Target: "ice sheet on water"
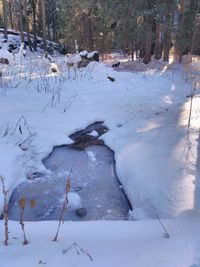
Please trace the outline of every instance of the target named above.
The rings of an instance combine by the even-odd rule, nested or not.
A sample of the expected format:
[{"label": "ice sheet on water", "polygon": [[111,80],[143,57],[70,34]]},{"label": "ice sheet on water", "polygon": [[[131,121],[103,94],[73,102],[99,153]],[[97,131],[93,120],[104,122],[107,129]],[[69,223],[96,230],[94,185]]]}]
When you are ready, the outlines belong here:
[{"label": "ice sheet on water", "polygon": [[[69,199],[69,205],[65,216],[65,220],[96,220],[107,219],[111,220],[124,219],[128,219],[128,215],[129,207],[115,175],[114,168],[113,152],[103,145],[93,145],[87,147],[83,150],[77,150],[67,146],[56,147],[48,158],[47,157],[44,161],[45,166],[51,170],[51,176],[36,179],[16,188],[12,196],[10,204],[10,218],[18,220],[18,208],[16,204],[20,196],[24,194],[28,198],[32,198],[36,199],[37,204],[34,210],[27,209],[24,214],[24,218],[27,220],[51,220],[59,218],[65,196],[65,192],[66,180],[71,169],[70,179],[71,185],[71,191],[68,195]],[[87,215],[81,219],[75,215],[75,210],[81,207],[87,208]],[[95,162],[95,164],[91,164],[91,161]]]}]

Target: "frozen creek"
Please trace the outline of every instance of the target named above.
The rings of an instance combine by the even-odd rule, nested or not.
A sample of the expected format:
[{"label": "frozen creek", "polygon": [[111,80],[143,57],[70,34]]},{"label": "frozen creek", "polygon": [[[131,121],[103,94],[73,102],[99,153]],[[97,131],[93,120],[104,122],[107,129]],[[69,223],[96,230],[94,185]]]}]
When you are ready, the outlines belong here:
[{"label": "frozen creek", "polygon": [[[98,138],[108,130],[101,122],[90,125],[84,130],[76,133],[70,136],[73,140],[75,144],[55,147],[52,152],[43,162],[47,169],[51,170],[51,174],[47,176],[42,176],[37,174],[35,178],[20,184],[14,190],[9,203],[9,219],[18,220],[19,216],[19,211],[18,202],[21,197],[25,197],[28,199],[36,199],[36,207],[32,209],[28,207],[25,208],[24,217],[25,220],[57,220],[60,215],[65,194],[65,186],[69,171],[72,170],[70,175],[71,179],[71,191],[68,196],[69,200],[69,204],[64,219],[67,220],[124,220],[128,219],[128,214],[130,206],[116,175],[115,168],[114,153]],[[81,216],[77,214],[77,210],[81,212]]]}]

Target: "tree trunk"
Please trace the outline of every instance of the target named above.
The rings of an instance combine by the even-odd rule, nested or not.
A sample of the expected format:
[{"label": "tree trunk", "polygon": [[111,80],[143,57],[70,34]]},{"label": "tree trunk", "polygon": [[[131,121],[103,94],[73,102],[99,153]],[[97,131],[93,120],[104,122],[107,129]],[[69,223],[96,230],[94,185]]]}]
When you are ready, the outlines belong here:
[{"label": "tree trunk", "polygon": [[87,44],[87,33],[86,28],[87,30],[86,24],[87,24],[86,20],[86,16],[83,12],[82,17],[82,29],[81,38],[81,42],[80,42],[82,47],[84,48],[82,49],[88,49]]},{"label": "tree trunk", "polygon": [[29,23],[27,11],[27,0],[23,0],[24,12],[25,19],[26,29],[28,39],[28,43],[30,51],[32,51],[32,48],[30,36]]},{"label": "tree trunk", "polygon": [[24,38],[23,25],[23,20],[22,5],[22,0],[19,0],[19,13],[20,27],[20,32],[21,42],[23,43],[24,42]]},{"label": "tree trunk", "polygon": [[47,48],[46,33],[46,17],[45,4],[45,0],[41,0],[41,2],[42,6],[41,4],[42,12],[42,32],[43,36],[44,50],[48,49]]},{"label": "tree trunk", "polygon": [[10,19],[10,23],[11,29],[14,29],[13,16],[12,3],[12,2],[13,1],[9,0],[9,7]]},{"label": "tree trunk", "polygon": [[52,27],[52,37],[53,41],[57,41],[57,29],[56,25],[57,19],[57,13],[56,2],[55,0],[51,2],[52,6],[52,13],[51,11],[52,15],[51,13]]},{"label": "tree trunk", "polygon": [[36,13],[37,29],[37,36],[42,37],[43,32],[42,31],[42,1],[44,0],[36,0]]},{"label": "tree trunk", "polygon": [[8,12],[7,7],[7,0],[3,0],[2,4],[3,2],[3,12],[4,26],[4,38],[7,39],[8,39],[8,35],[7,30],[8,24],[7,17],[8,13],[7,10]]},{"label": "tree trunk", "polygon": [[91,14],[91,10],[89,10],[89,12],[87,14],[83,13],[82,16],[82,38],[81,38],[83,41],[84,48],[90,51],[93,51],[93,38],[92,29]]},{"label": "tree trunk", "polygon": [[164,24],[165,30],[164,29],[163,40],[163,58],[164,62],[169,62],[169,53],[171,48],[171,44],[172,40],[171,41],[172,35],[173,17],[171,8],[169,2],[168,5],[166,7],[166,12]]},{"label": "tree trunk", "polygon": [[32,5],[33,19],[33,31],[34,39],[34,43],[33,47],[34,45],[34,50],[37,51],[37,33],[36,18],[36,5],[35,0],[32,0]]},{"label": "tree trunk", "polygon": [[160,26],[158,22],[156,22],[156,33],[155,48],[155,59],[159,60],[160,59],[162,58],[162,50],[161,37]]},{"label": "tree trunk", "polygon": [[192,40],[191,44],[191,48],[190,50],[192,56],[194,54],[195,46],[195,42],[197,38],[197,35],[199,35],[200,19],[200,0],[198,0],[197,6],[197,10],[195,16],[193,30]]},{"label": "tree trunk", "polygon": [[104,35],[102,32],[101,36],[101,40],[100,38],[101,42],[101,48],[102,60],[104,60],[105,44]]},{"label": "tree trunk", "polygon": [[88,26],[87,24],[88,30],[87,28],[88,36],[88,47],[90,51],[93,51],[93,41],[92,26],[91,15],[91,11],[90,9],[88,14],[87,21]]},{"label": "tree trunk", "polygon": [[170,50],[171,38],[171,32],[168,30],[166,30],[164,34],[163,50],[164,54],[163,52],[163,58],[164,62],[169,62],[169,54]]},{"label": "tree trunk", "polygon": [[[174,61],[181,63],[183,50],[182,45],[181,35],[180,34],[178,35],[177,33],[175,40],[174,50],[174,54],[173,57],[174,57]],[[182,28],[183,27],[182,22],[183,24],[183,14],[188,5],[190,4],[191,0],[180,0],[179,3],[178,17],[178,30]]]},{"label": "tree trunk", "polygon": [[131,58],[133,62],[134,60],[134,43],[132,39],[131,44]]},{"label": "tree trunk", "polygon": [[186,7],[190,4],[190,0],[180,0],[180,6],[179,4],[180,8],[179,8],[181,13],[183,13]]},{"label": "tree trunk", "polygon": [[51,32],[50,27],[51,29],[50,24],[48,19],[47,22],[48,20],[47,27],[48,40],[51,40]]},{"label": "tree trunk", "polygon": [[55,14],[53,14],[52,23],[53,38],[54,41],[57,41],[57,37],[56,26],[56,19]]},{"label": "tree trunk", "polygon": [[143,63],[148,64],[151,60],[151,52],[152,36],[152,18],[149,16],[145,17],[144,18],[144,28],[145,32],[144,41],[145,41],[144,48],[144,54]]}]

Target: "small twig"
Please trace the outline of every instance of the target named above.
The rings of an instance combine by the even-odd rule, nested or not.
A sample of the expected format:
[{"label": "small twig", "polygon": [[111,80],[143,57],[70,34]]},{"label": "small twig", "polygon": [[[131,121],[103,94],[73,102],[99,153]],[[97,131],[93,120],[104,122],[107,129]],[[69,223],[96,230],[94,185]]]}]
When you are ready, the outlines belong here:
[{"label": "small twig", "polygon": [[193,100],[196,88],[196,82],[195,82],[193,87],[192,90],[191,99],[190,104],[190,108],[188,122],[188,129],[190,126],[191,116],[192,112]]},{"label": "small twig", "polygon": [[73,170],[79,159],[78,155],[71,166],[69,173],[69,176],[73,171]]},{"label": "small twig", "polygon": [[46,109],[50,104],[52,101],[52,97],[44,107],[42,110],[42,113],[44,113]]},{"label": "small twig", "polygon": [[186,134],[187,139],[186,143],[187,141],[187,153],[186,157],[187,161],[189,161],[190,151],[191,153],[192,145],[190,139],[190,129],[188,126],[187,132],[187,136]]},{"label": "small twig", "polygon": [[71,95],[67,100],[65,103],[63,112],[65,113],[72,105],[72,103],[76,100],[77,96],[77,94],[73,94],[75,95]]},{"label": "small twig", "polygon": [[30,135],[32,134],[31,130],[30,129],[27,121],[23,115],[22,115],[17,122],[14,129],[12,133],[12,135],[14,135],[18,126],[20,127],[18,128],[21,134],[23,134],[22,131],[21,127],[20,122],[24,122],[24,124],[26,127]]},{"label": "small twig", "polygon": [[91,261],[93,261],[93,259],[91,255],[85,250],[78,245],[78,244],[74,242],[74,243],[67,248],[68,249],[63,250],[63,254],[68,253],[70,249],[71,250],[73,247],[76,251],[78,256],[79,254],[80,256],[80,252],[85,255],[88,256]]},{"label": "small twig", "polygon": [[8,233],[9,233],[8,228],[8,207],[7,198],[8,190],[6,190],[5,185],[4,179],[3,176],[0,175],[0,179],[2,184],[2,190],[4,198],[3,212],[3,216],[5,229],[4,234],[5,232],[5,238],[4,243],[7,247],[8,243],[9,236]]},{"label": "small twig", "polygon": [[63,217],[65,212],[67,208],[68,202],[68,193],[70,190],[70,174],[67,178],[65,192],[65,197],[62,208],[59,220],[57,231],[55,236],[53,240],[54,241],[56,242],[58,240],[58,236],[61,224],[62,221],[63,223]]},{"label": "small twig", "polygon": [[158,221],[162,227],[165,233],[164,236],[164,238],[169,238],[170,236],[168,232],[163,224],[160,219],[158,215],[156,213],[155,215]]},{"label": "small twig", "polygon": [[23,237],[24,239],[23,243],[24,245],[28,244],[28,241],[26,237],[24,226],[25,226],[23,221],[23,217],[24,209],[20,209],[20,222],[23,233]]},{"label": "small twig", "polygon": [[24,245],[28,244],[28,241],[26,237],[24,226],[25,226],[23,220],[23,216],[26,204],[26,198],[21,198],[19,202],[20,214],[20,222],[19,220],[23,233],[23,239],[24,239],[23,243]]},{"label": "small twig", "polygon": [[21,81],[19,82],[14,86],[11,88],[15,88],[14,89],[18,87],[20,85]]}]

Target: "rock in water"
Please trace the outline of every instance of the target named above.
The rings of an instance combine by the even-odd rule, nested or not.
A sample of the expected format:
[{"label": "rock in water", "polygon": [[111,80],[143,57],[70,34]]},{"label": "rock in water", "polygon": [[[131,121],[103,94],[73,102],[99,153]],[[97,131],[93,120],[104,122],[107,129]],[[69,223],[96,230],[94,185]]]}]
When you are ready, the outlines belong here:
[{"label": "rock in water", "polygon": [[76,209],[76,215],[79,217],[83,217],[87,215],[87,211],[86,208],[78,208],[80,209]]}]

